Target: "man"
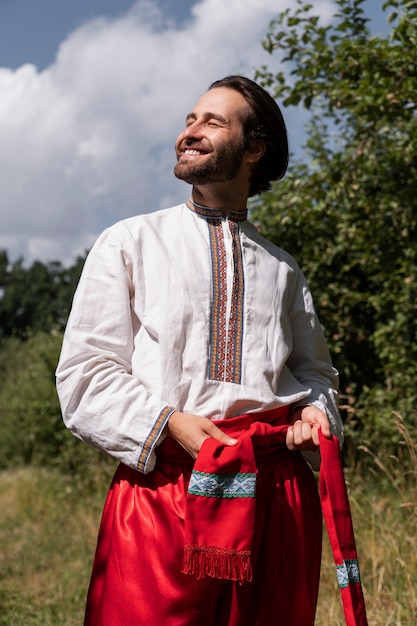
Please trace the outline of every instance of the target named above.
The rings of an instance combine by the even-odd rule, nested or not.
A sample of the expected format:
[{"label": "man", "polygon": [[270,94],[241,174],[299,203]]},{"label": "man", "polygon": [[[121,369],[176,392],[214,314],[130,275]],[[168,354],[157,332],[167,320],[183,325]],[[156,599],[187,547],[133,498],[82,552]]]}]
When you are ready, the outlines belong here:
[{"label": "man", "polygon": [[65,336],[56,378],[65,422],[76,436],[116,457],[120,462],[105,505],[87,603],[87,626],[179,625],[224,626],[263,625],[306,626],[314,623],[321,555],[321,516],[314,476],[303,457],[318,458],[319,428],[325,437],[342,432],[336,404],[337,373],[333,369],[305,279],[290,255],[263,239],[247,219],[247,198],[270,188],[270,182],[284,176],[289,156],[284,120],[274,100],[258,84],[236,75],[213,83],[186,118],[185,128],[176,141],[175,176],[193,185],[190,201],[169,209],[124,220],[103,233],[89,255],[78,287]]}]

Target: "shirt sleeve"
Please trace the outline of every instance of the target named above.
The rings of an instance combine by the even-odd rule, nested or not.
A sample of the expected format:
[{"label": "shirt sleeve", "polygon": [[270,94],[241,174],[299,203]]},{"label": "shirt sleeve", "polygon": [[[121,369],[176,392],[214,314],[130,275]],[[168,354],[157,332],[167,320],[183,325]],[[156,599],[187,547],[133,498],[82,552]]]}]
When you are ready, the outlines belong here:
[{"label": "shirt sleeve", "polygon": [[338,408],[338,372],[333,366],[329,352],[321,326],[316,314],[312,297],[304,276],[300,271],[297,284],[297,288],[294,293],[290,314],[291,318],[293,342],[292,351],[287,363],[292,373],[296,379],[310,390],[308,395],[293,406],[313,404],[327,415],[331,426],[332,433],[339,438],[339,442],[343,443],[343,427]]},{"label": "shirt sleeve", "polygon": [[130,303],[133,295],[132,268],[132,258],[121,236],[112,229],[105,231],[97,241],[89,254],[76,292],[64,337],[61,354],[56,373],[57,387],[64,422],[74,435],[92,446],[105,451],[123,463],[144,473],[151,471],[155,464],[154,447],[164,439],[163,431],[169,417],[175,409],[144,387],[132,373],[132,355],[134,347],[134,335],[140,326],[140,321],[134,316]]}]

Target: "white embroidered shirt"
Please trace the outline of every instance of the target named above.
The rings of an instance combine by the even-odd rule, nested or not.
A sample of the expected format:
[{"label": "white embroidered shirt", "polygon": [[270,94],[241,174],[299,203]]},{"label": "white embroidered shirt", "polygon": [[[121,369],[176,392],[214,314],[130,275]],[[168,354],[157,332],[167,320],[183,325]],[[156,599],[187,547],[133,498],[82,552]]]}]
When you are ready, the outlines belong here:
[{"label": "white embroidered shirt", "polygon": [[127,219],[104,231],[89,254],[75,296],[65,335],[57,373],[57,386],[65,423],[77,437],[111,454],[122,462],[145,473],[155,466],[155,446],[163,440],[166,421],[175,409],[219,420],[249,412],[256,412],[287,404],[314,404],[327,413],[334,433],[342,439],[342,427],[337,407],[337,373],[333,367],[314,308],[311,295],[301,270],[289,254],[265,240],[248,221],[221,217],[220,212],[184,204],[172,208]]}]

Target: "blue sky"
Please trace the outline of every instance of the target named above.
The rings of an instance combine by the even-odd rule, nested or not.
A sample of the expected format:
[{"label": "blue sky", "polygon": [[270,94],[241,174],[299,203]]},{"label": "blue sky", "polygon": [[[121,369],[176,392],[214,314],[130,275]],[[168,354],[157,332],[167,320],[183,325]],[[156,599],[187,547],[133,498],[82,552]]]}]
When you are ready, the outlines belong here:
[{"label": "blue sky", "polygon": [[[131,0],[0,0],[0,66],[9,67],[15,69],[25,63],[30,62],[35,64],[40,69],[44,69],[52,62],[59,47],[63,40],[86,21],[97,17],[104,16],[115,18],[126,12],[135,3]],[[161,8],[166,19],[173,20],[178,24],[182,24],[185,20],[190,19],[191,8],[195,1],[191,0],[156,0],[155,4]]]},{"label": "blue sky", "polygon": [[[102,230],[119,219],[171,205],[188,198],[189,188],[173,177],[174,154],[173,143],[183,124],[185,114],[212,81],[229,73],[242,73],[253,77],[255,68],[278,61],[263,51],[260,43],[278,9],[295,4],[293,0],[72,0],[0,0],[0,209],[0,248],[7,248],[12,259],[22,256],[28,262],[36,259],[72,262],[76,255],[90,246]],[[366,4],[374,33],[387,30],[381,0],[369,0]],[[293,148],[296,152],[301,139],[302,115],[288,111],[286,117]],[[319,0],[313,4],[324,20],[329,20],[334,10],[333,0]]]}]

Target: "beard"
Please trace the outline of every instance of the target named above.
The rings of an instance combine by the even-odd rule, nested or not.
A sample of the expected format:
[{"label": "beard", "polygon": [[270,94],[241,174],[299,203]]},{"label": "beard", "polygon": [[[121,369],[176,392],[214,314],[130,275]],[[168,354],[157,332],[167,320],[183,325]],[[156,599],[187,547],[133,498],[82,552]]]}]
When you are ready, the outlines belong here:
[{"label": "beard", "polygon": [[[219,146],[215,153],[211,153],[204,159],[204,163],[185,162],[185,163],[178,162],[173,170],[176,177],[192,185],[201,185],[227,182],[234,179],[237,175],[240,169],[245,151],[244,142],[242,141],[231,143]],[[191,144],[190,148],[194,147]]]}]

